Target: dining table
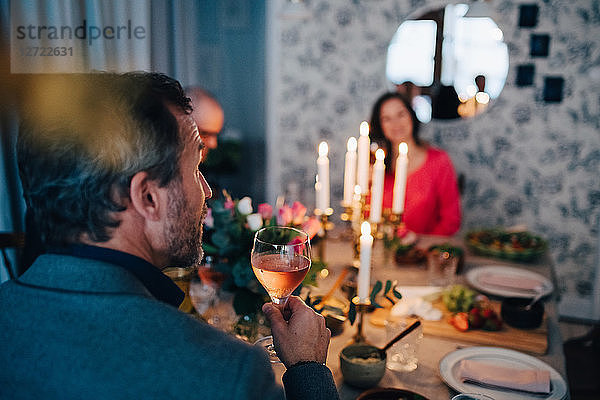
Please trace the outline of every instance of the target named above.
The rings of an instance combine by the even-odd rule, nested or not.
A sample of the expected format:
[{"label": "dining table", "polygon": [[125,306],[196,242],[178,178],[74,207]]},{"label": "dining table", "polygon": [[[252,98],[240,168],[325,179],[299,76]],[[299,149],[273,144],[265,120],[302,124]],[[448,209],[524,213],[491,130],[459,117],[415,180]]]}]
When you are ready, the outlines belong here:
[{"label": "dining table", "polygon": [[[414,247],[427,251],[430,246],[443,243],[464,248],[464,267],[455,277],[455,282],[467,285],[466,275],[470,270],[484,266],[507,266],[537,273],[545,277],[553,283],[553,292],[542,299],[545,309],[545,321],[547,332],[547,350],[530,355],[553,368],[566,381],[565,362],[558,323],[557,308],[557,287],[553,264],[549,255],[545,254],[537,259],[529,262],[518,262],[476,254],[465,245],[464,236],[460,233],[450,237],[419,235]],[[446,356],[460,349],[481,345],[470,341],[462,341],[460,335],[441,336],[429,333],[424,328],[422,341],[418,349],[418,367],[410,372],[400,372],[387,369],[377,388],[396,388],[412,391],[432,400],[451,399],[457,392],[445,383],[440,372],[440,361]],[[328,274],[320,279],[316,288],[311,288],[312,294],[326,294],[347,267],[353,265],[354,260],[353,241],[351,236],[339,226],[319,240],[313,247],[313,257],[317,255],[326,263]],[[371,283],[389,280],[396,281],[399,288],[414,286],[429,286],[426,261],[397,263],[393,251],[385,247],[383,241],[376,239],[373,248],[371,262]],[[358,326],[345,321],[342,333],[332,337],[328,352],[327,363],[333,374],[341,399],[355,399],[366,390],[354,387],[345,382],[340,367],[340,351],[350,343],[357,332]],[[364,313],[362,333],[368,343],[381,347],[386,343],[385,329],[379,324],[370,323],[375,314]],[[510,344],[511,339],[508,335],[504,340],[482,345],[502,348]],[[280,377],[283,373],[283,366],[274,365],[274,371]],[[487,293],[490,299],[499,301],[503,298]],[[334,296],[345,296],[340,290],[336,288]],[[564,398],[569,398],[568,391]],[[532,398],[546,398],[536,396]]]}]

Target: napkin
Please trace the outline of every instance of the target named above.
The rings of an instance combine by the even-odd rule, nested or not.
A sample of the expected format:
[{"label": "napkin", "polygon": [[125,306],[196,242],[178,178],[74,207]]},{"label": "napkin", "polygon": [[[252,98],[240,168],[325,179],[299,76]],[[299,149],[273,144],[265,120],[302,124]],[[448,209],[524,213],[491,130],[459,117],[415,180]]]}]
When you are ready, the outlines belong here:
[{"label": "napkin", "polygon": [[478,281],[483,284],[495,286],[500,286],[515,289],[536,291],[535,290],[541,289],[543,282],[538,279],[532,278],[523,277],[523,276],[516,277],[500,274],[492,274],[483,274],[479,276]]},{"label": "napkin", "polygon": [[500,366],[480,361],[465,359],[460,362],[458,370],[458,376],[464,382],[472,382],[486,386],[511,389],[534,393],[550,394],[550,373],[548,370],[528,369],[524,369]]},{"label": "napkin", "polygon": [[402,298],[393,306],[390,312],[390,315],[396,317],[401,317],[415,315],[420,317],[425,320],[440,320],[442,317],[442,312],[436,308],[434,308],[431,302],[426,300],[430,298],[438,298],[443,288],[437,287],[413,286],[415,287],[397,287],[396,289],[402,294]]}]

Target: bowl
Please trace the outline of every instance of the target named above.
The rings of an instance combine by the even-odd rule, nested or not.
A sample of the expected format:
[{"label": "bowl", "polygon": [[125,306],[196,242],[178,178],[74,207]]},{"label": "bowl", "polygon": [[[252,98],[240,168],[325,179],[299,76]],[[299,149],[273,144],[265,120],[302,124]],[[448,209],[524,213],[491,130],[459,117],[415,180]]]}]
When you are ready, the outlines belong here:
[{"label": "bowl", "polygon": [[379,383],[386,371],[386,354],[376,347],[368,344],[352,344],[341,350],[340,357],[340,366],[345,382],[352,386],[365,389],[375,386]]},{"label": "bowl", "polygon": [[[326,325],[330,330],[333,337],[343,333],[345,322],[347,319],[347,315],[349,308],[349,302],[348,300],[335,297],[329,297],[324,303],[322,302],[316,306],[319,310],[322,316],[325,318]],[[315,301],[322,299],[322,296],[316,296]]]},{"label": "bowl", "polygon": [[544,314],[544,307],[542,302],[538,300],[528,311],[526,307],[531,301],[531,299],[525,298],[507,298],[502,301],[501,308],[501,315],[504,322],[513,327],[521,329],[534,329],[540,327],[542,323]]},{"label": "bowl", "polygon": [[370,389],[360,394],[356,400],[427,400],[427,398],[417,393],[413,392],[409,390],[393,388],[373,388],[375,389]]}]

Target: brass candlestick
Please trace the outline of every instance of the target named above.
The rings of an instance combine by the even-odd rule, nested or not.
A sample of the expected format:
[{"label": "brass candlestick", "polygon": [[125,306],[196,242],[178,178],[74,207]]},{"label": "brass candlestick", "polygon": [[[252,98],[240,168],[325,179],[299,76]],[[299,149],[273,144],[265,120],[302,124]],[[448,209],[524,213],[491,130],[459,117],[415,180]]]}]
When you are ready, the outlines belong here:
[{"label": "brass candlestick", "polygon": [[396,230],[405,226],[405,225],[403,221],[403,213],[390,213],[389,217],[388,218],[389,223],[391,224],[393,228],[393,229],[394,234]]},{"label": "brass candlestick", "polygon": [[353,209],[351,204],[347,204],[342,202],[342,206],[344,210],[340,215],[340,219],[345,222],[352,221],[353,213]]},{"label": "brass candlestick", "polygon": [[363,333],[364,314],[367,312],[370,306],[370,300],[366,299],[364,303],[359,303],[360,301],[359,297],[357,296],[352,299],[352,301],[355,305],[357,313],[357,331],[352,338],[352,343],[367,343]]},{"label": "brass candlestick", "polygon": [[319,245],[318,254],[320,260],[324,261],[326,241],[327,237],[328,231],[333,229],[334,225],[333,223],[329,221],[329,216],[333,214],[333,208],[328,208],[323,210],[316,208],[314,211],[315,216],[319,218],[321,222],[321,229],[319,233],[319,237],[321,238]]},{"label": "brass candlestick", "polygon": [[385,231],[383,222],[370,222],[371,228],[371,233],[375,239],[383,239]]}]

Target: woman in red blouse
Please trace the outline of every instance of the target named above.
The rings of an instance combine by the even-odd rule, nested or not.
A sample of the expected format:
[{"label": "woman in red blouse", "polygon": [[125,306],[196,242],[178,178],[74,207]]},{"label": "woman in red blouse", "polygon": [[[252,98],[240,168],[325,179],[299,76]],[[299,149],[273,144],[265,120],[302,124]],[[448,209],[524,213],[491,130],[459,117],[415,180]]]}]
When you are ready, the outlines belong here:
[{"label": "woman in red blouse", "polygon": [[371,121],[371,137],[386,153],[386,172],[384,190],[383,209],[392,208],[395,164],[399,151],[398,146],[402,141],[408,144],[408,171],[405,204],[403,219],[408,229],[417,233],[450,236],[460,229],[461,215],[459,193],[455,171],[449,156],[442,150],[432,146],[419,139],[419,122],[408,100],[399,93],[390,92],[381,96],[373,106]]}]

